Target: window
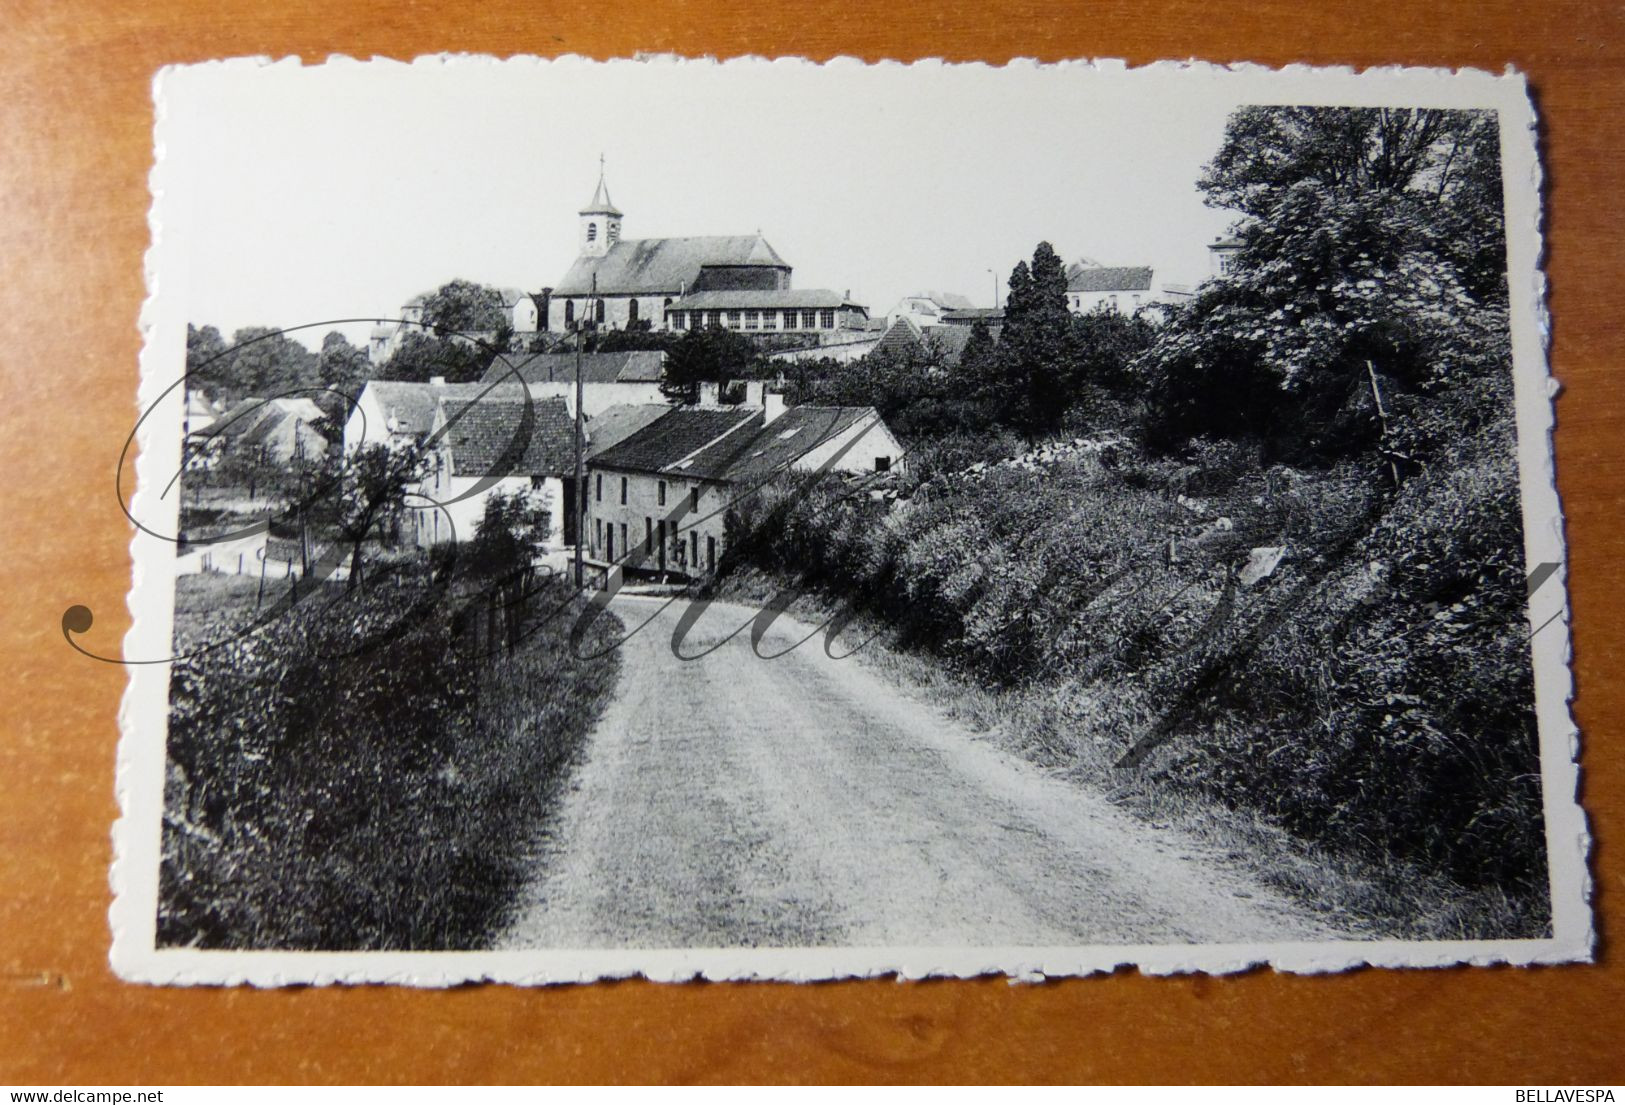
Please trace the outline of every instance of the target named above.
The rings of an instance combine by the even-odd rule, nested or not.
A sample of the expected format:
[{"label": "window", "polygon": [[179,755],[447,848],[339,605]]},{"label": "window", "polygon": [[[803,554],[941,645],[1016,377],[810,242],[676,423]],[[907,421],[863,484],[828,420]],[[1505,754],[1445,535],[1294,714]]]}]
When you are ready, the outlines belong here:
[{"label": "window", "polygon": [[587,231],[586,236],[589,243],[597,241],[597,225],[594,221],[587,224]]},{"label": "window", "polygon": [[820,327],[826,329],[833,329],[835,326],[835,311],[832,309],[823,309],[820,314]]},{"label": "window", "polygon": [[620,496],[620,505],[626,505],[628,493],[628,482],[627,477],[621,477]]},{"label": "window", "polygon": [[697,531],[691,531],[691,563],[697,570],[699,565],[699,535]]},{"label": "window", "polygon": [[662,506],[666,505],[667,489],[667,485],[665,481],[658,481],[657,492],[657,505]]},{"label": "window", "polygon": [[784,330],[792,330],[797,328],[797,312],[793,310],[787,310],[783,312],[784,326]]},{"label": "window", "polygon": [[595,501],[602,502],[602,486],[603,482],[602,473],[596,475],[595,492]]},{"label": "window", "polygon": [[628,324],[639,322],[639,303],[634,297],[628,301]]},{"label": "window", "polygon": [[803,310],[801,313],[801,326],[805,329],[814,329],[816,326],[816,318],[817,312],[813,310]]},{"label": "window", "polygon": [[606,315],[606,307],[605,300],[601,298],[596,300],[595,307],[595,317],[597,322],[601,324],[605,321]]},{"label": "window", "polygon": [[612,244],[617,241],[620,227],[617,221],[611,220],[606,226],[606,240]]},{"label": "window", "polygon": [[759,327],[759,312],[755,310],[746,310],[744,313],[744,329],[749,330],[757,330]]},{"label": "window", "polygon": [[740,326],[740,311],[736,310],[729,310],[726,314],[726,327],[737,330]]},{"label": "window", "polygon": [[707,564],[708,570],[715,571],[716,555],[716,541],[714,536],[707,536]]},{"label": "window", "polygon": [[887,472],[890,468],[890,456],[876,456],[874,468],[876,472]]},{"label": "window", "polygon": [[654,544],[653,537],[653,528],[652,519],[646,515],[645,522],[644,552],[646,556],[653,551]]},{"label": "window", "polygon": [[603,524],[602,519],[595,519],[594,532],[594,539],[593,546],[595,550],[602,547],[603,543]]},{"label": "window", "polygon": [[573,300],[567,300],[565,304],[565,323],[566,327],[570,327],[574,325],[575,321],[575,306]]},{"label": "window", "polygon": [[[690,511],[697,512],[699,509],[699,497],[700,493],[698,485],[690,489],[690,503],[689,507]],[[696,559],[697,557],[697,547],[696,549]]]},{"label": "window", "polygon": [[777,328],[777,322],[778,314],[776,311],[768,310],[762,312],[762,330],[772,330]]},{"label": "window", "polygon": [[664,301],[663,307],[668,310],[672,306],[673,300],[671,297],[666,297]]},{"label": "window", "polygon": [[680,311],[669,313],[670,324],[673,329],[680,330],[684,328],[684,313]]},{"label": "window", "polygon": [[708,312],[708,325],[713,328],[720,327],[722,323],[722,312],[719,310],[712,310]]},{"label": "window", "polygon": [[628,530],[627,523],[620,523],[620,539],[622,554],[625,555],[629,552],[628,535]]}]

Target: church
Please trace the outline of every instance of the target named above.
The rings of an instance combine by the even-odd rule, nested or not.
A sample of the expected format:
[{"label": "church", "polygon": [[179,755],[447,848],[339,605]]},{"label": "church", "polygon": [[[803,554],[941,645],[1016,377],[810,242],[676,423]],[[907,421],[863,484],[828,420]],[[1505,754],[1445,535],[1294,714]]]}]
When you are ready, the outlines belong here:
[{"label": "church", "polygon": [[[713,325],[742,330],[838,331],[864,325],[868,311],[837,292],[791,289],[791,267],[760,234],[746,235],[629,239],[622,236],[623,212],[612,203],[602,171],[591,201],[579,212],[578,257],[558,284],[544,293],[546,330],[569,331],[583,318],[614,330],[647,324],[650,329],[685,329],[705,318]],[[771,328],[760,322],[771,315]]]}]

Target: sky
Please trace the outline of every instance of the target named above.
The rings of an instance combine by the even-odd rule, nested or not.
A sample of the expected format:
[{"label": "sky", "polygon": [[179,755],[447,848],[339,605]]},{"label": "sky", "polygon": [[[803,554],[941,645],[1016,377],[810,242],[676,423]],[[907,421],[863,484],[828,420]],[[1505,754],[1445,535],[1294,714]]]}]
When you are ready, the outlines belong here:
[{"label": "sky", "polygon": [[[576,254],[578,212],[594,191],[601,157],[628,238],[760,232],[793,267],[793,286],[847,291],[879,316],[904,296],[927,288],[960,293],[985,306],[1016,263],[1047,239],[1067,262],[1084,256],[1109,265],[1152,265],[1160,281],[1194,283],[1208,275],[1208,245],[1234,217],[1206,207],[1194,184],[1247,85],[1219,72],[1182,74],[1177,82],[1139,70],[1102,73],[1083,67],[810,64],[796,61],[594,63],[578,60],[360,62],[338,59],[325,65],[216,63],[167,71],[160,83],[159,235],[166,240],[164,279],[191,321],[231,332],[246,325],[292,327],[335,318],[393,316],[405,299],[457,277],[533,291],[556,284]],[[296,334],[314,347],[331,326]],[[371,324],[338,327],[359,343]]]}]

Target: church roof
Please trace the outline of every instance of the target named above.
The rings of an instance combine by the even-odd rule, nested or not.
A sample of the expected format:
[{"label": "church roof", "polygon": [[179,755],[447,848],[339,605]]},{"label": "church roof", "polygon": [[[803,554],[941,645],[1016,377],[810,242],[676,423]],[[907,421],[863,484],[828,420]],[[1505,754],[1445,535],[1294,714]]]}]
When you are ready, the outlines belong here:
[{"label": "church roof", "polygon": [[579,256],[554,290],[554,296],[577,296],[591,293],[593,275],[597,277],[600,294],[676,294],[694,283],[703,265],[790,267],[760,235],[620,239],[603,257]]},{"label": "church roof", "polygon": [[1080,264],[1072,266],[1068,273],[1068,292],[1095,292],[1146,291],[1151,289],[1153,271],[1152,267],[1092,267]]},{"label": "church roof", "polygon": [[600,214],[614,216],[622,216],[623,212],[614,206],[610,198],[602,172],[593,196],[588,205],[580,211],[580,215]]}]

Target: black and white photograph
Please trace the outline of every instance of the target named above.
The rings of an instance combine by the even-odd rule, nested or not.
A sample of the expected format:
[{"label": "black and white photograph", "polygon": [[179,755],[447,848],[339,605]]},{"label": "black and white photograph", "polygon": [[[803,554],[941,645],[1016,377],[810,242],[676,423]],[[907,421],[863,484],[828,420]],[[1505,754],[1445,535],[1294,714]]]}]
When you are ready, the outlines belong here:
[{"label": "black and white photograph", "polygon": [[111,956],[121,976],[156,983],[507,982],[1075,974],[1559,962],[1591,957],[1586,821],[1577,802],[1562,521],[1553,481],[1535,115],[1519,74],[1094,63],[982,65],[441,57],[414,62],[239,60],[169,68],[159,75],[140,397],[118,474],[136,561],[122,721]]}]

